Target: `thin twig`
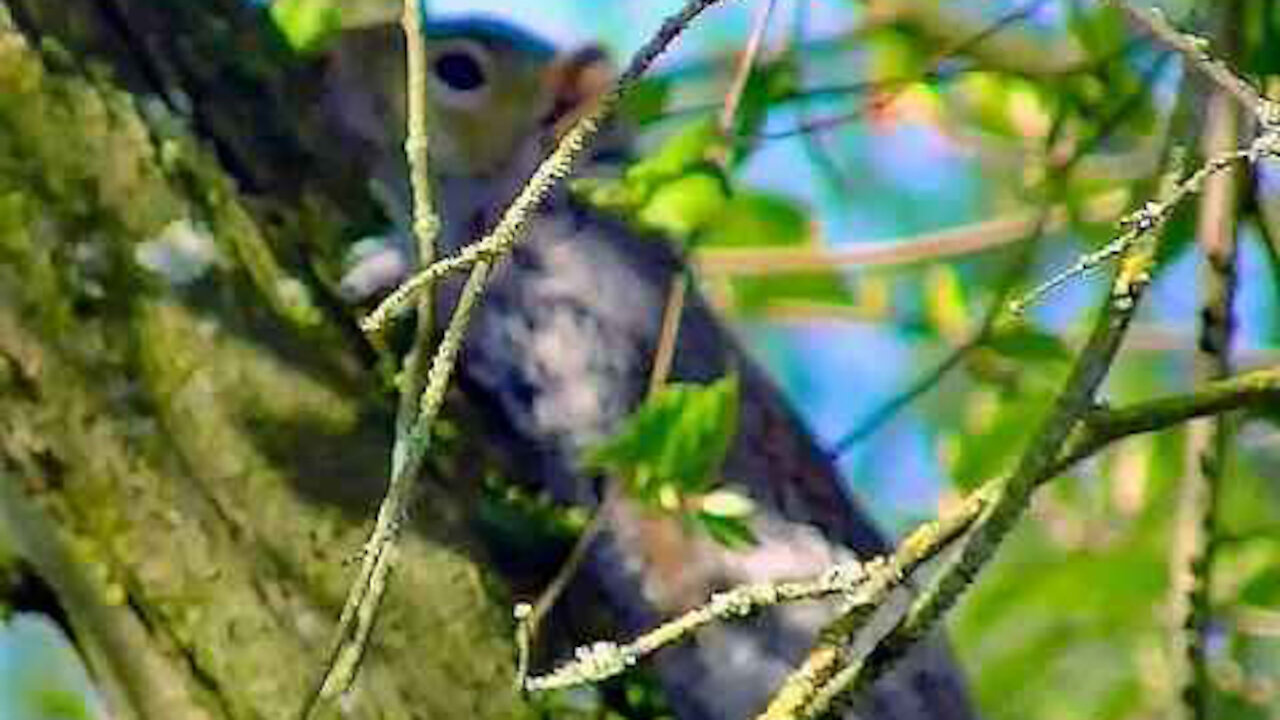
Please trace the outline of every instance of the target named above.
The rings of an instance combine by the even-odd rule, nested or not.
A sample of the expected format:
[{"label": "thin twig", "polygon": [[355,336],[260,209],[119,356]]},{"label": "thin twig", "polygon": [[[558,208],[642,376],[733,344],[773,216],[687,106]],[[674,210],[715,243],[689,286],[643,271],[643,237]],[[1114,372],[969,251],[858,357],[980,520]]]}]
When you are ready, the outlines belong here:
[{"label": "thin twig", "polygon": [[[794,97],[800,99],[825,95],[859,93],[874,89],[881,92],[871,103],[871,109],[877,111],[885,110],[906,90],[921,82],[943,79],[956,73],[941,68],[942,63],[949,59],[973,50],[1008,27],[1021,22],[1034,15],[1049,0],[1031,0],[1023,5],[1010,11],[976,32],[949,45],[933,55],[929,63],[930,68],[909,78],[891,79],[823,88],[812,88],[798,92]],[[842,124],[861,117],[865,113],[865,109],[854,113],[809,121],[803,120],[795,127],[783,131],[763,132],[758,135],[759,139],[777,140],[802,134],[806,135]]]},{"label": "thin twig", "polygon": [[1166,428],[1200,417],[1218,415],[1243,408],[1273,406],[1280,398],[1280,365],[1247,372],[1224,379],[1205,383],[1193,392],[1142,401],[1120,407],[1095,407],[1084,417],[1077,438],[1064,454],[1064,462],[1073,463],[1116,439]]},{"label": "thin twig", "polygon": [[[1209,720],[1212,689],[1208,656],[1217,508],[1228,461],[1234,423],[1228,414],[1193,423],[1188,427],[1187,448],[1190,460],[1181,483],[1170,560],[1173,662],[1181,692],[1181,709],[1186,720]],[[1233,307],[1236,285],[1236,254],[1240,192],[1237,173],[1227,171],[1208,179],[1201,199],[1197,234],[1203,251],[1200,324],[1193,374],[1197,383],[1226,378],[1231,372],[1230,347],[1234,328]],[[1237,146],[1240,136],[1240,108],[1224,88],[1216,87],[1209,101],[1204,132],[1204,152],[1212,157]],[[1225,3],[1218,23],[1224,34],[1224,51],[1233,56],[1239,44],[1239,13],[1232,10],[1239,4]]]},{"label": "thin twig", "polygon": [[529,679],[525,685],[531,690],[540,691],[597,682],[619,674],[654,652],[682,641],[698,629],[714,622],[744,618],[763,609],[783,604],[841,596],[848,608],[874,607],[903,577],[934,556],[967,529],[980,512],[984,500],[980,494],[975,495],[939,520],[919,527],[903,541],[893,555],[868,561],[836,565],[815,579],[751,584],[713,595],[707,604],[694,609],[624,644],[603,641],[577,648],[574,660],[543,676]]},{"label": "thin twig", "polygon": [[[534,604],[528,605],[528,611],[517,609],[516,618],[523,627],[522,632],[526,645],[522,652],[526,653],[530,651],[543,621],[587,558],[587,552],[603,528],[619,498],[622,488],[621,484],[607,481],[603,498],[594,511],[592,517],[578,537],[570,551],[552,579],[542,591]],[[519,664],[525,669],[518,671],[517,687],[524,689],[528,666],[527,658]]]},{"label": "thin twig", "polygon": [[[776,5],[776,0],[762,0],[755,16],[749,38],[737,65],[718,119],[718,128],[722,137],[728,138],[733,136],[739,107],[763,44],[770,18]],[[648,388],[650,396],[665,384],[674,359],[685,300],[690,280],[686,271],[680,270],[672,277],[664,309],[660,333],[655,351]],[[728,145],[723,152],[712,159],[722,171],[727,173],[731,159],[729,155],[734,149]]]},{"label": "thin twig", "polygon": [[1252,164],[1267,156],[1276,156],[1280,145],[1280,136],[1274,130],[1258,137],[1246,148],[1228,151],[1211,159],[1176,186],[1173,195],[1167,201],[1150,202],[1124,219],[1121,224],[1128,229],[1098,250],[1083,256],[1074,264],[1033,289],[1010,305],[1010,312],[1021,315],[1030,306],[1075,277],[1091,272],[1110,259],[1123,256],[1131,243],[1143,239],[1151,229],[1162,225],[1183,200],[1202,191],[1207,180],[1243,161]]},{"label": "thin twig", "polygon": [[[1062,209],[1046,206],[1035,215],[1025,232],[1028,243],[1011,261],[996,286],[995,296],[980,325],[966,340],[955,347],[936,365],[924,373],[902,392],[890,398],[870,413],[864,421],[843,436],[833,445],[832,454],[838,457],[869,437],[917,399],[937,385],[972,353],[985,346],[997,328],[1016,283],[1021,281],[1033,258],[1034,244],[1047,233],[1066,223],[1067,219]],[[1134,94],[1120,103],[1110,115],[1102,120],[1095,132],[1075,149],[1070,158],[1063,162],[1051,164],[1049,182],[1051,197],[1064,188],[1076,166],[1108,136],[1125,116],[1138,95]],[[1044,141],[1044,154],[1051,157],[1065,125],[1065,112],[1057,112]],[[1162,57],[1147,72],[1151,74],[1158,73],[1164,64]],[[1109,206],[1104,212],[1111,214]]]},{"label": "thin twig", "polygon": [[398,540],[412,495],[414,482],[426,458],[430,437],[430,428],[442,405],[470,315],[481,295],[491,267],[490,261],[482,260],[474,266],[432,362],[417,419],[406,435],[402,453],[393,456],[392,473],[387,491],[380,505],[374,528],[364,546],[360,571],[348,594],[322,680],[304,710],[304,717],[311,718],[323,703],[344,692],[353,682],[365,650],[394,565]]},{"label": "thin twig", "polygon": [[1274,125],[1280,120],[1274,103],[1265,97],[1250,83],[1238,74],[1225,62],[1214,57],[1209,51],[1209,43],[1206,39],[1182,32],[1173,27],[1158,8],[1140,8],[1124,0],[1107,0],[1110,4],[1121,10],[1136,24],[1152,35],[1157,41],[1182,55],[1188,62],[1189,66],[1241,103],[1246,110],[1256,116],[1264,127]]},{"label": "thin twig", "polygon": [[[326,662],[317,685],[304,704],[301,717],[310,718],[325,701],[346,690],[354,680],[370,636],[381,597],[394,561],[393,541],[411,497],[412,483],[419,469],[408,463],[422,410],[420,404],[428,379],[426,360],[429,354],[433,327],[432,299],[429,286],[419,299],[417,322],[413,341],[400,373],[399,396],[392,453],[391,481],[373,533],[363,551],[360,575],[349,591]],[[401,26],[405,37],[407,110],[405,151],[412,197],[412,228],[418,256],[425,263],[434,260],[435,238],[441,225],[434,208],[430,182],[425,50],[422,30],[423,0],[403,0]],[[387,544],[386,552],[375,550],[379,542]]]},{"label": "thin twig", "polygon": [[[433,203],[428,159],[429,145],[426,87],[425,49],[422,40],[422,0],[404,0],[401,25],[405,36],[407,72],[407,122],[405,148],[412,198],[412,227],[419,263],[430,264],[435,258],[435,239],[439,230],[440,222]],[[427,286],[419,299],[417,311],[417,324],[412,345],[406,356],[399,378],[399,399],[393,457],[399,457],[403,452],[409,433],[417,418],[421,396],[426,382],[426,367],[434,324],[433,299],[431,291]]]},{"label": "thin twig", "polygon": [[[843,242],[835,247],[761,249],[711,248],[700,250],[695,255],[699,272],[709,275],[750,276],[828,270],[835,268],[884,268],[947,260],[995,250],[1023,242],[1033,237],[1044,211],[1036,209],[1016,212],[994,219],[892,240]],[[1066,207],[1056,206],[1047,215],[1045,232],[1066,228],[1069,219]],[[1116,217],[1123,209],[1119,204],[1122,195],[1118,194],[1100,205],[1099,216]]]}]

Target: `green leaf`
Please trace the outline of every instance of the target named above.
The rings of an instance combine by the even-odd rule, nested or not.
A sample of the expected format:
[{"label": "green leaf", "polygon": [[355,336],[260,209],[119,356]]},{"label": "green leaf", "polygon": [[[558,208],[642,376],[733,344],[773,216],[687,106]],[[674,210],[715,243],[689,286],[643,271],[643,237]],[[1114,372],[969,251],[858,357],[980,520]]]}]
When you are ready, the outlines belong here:
[{"label": "green leaf", "polygon": [[971,420],[953,436],[958,442],[958,452],[951,470],[955,485],[962,490],[972,489],[1010,469],[1026,441],[1028,431],[1043,414],[1052,396],[1046,393],[1038,393],[1028,388],[1017,394],[972,393]]},{"label": "green leaf", "polygon": [[931,328],[944,338],[957,339],[967,334],[969,323],[968,304],[959,274],[952,265],[939,264],[930,266],[926,269],[923,281],[924,305],[925,317]]},{"label": "green leaf", "polygon": [[590,179],[575,181],[571,186],[574,192],[590,204],[625,217],[645,229],[664,233],[674,240],[687,241],[721,217],[730,192],[727,179],[710,158],[724,149],[723,140],[713,121],[699,121],[688,126],[670,137],[656,150],[630,167],[621,179]]},{"label": "green leaf", "polygon": [[333,0],[277,0],[270,5],[269,15],[291,48],[300,54],[307,55],[317,53],[342,27],[342,8],[340,3]]},{"label": "green leaf", "polygon": [[714,486],[736,428],[739,399],[738,376],[731,374],[709,385],[674,383],[657,391],[629,416],[616,434],[587,453],[586,463],[589,467],[625,478],[640,499],[655,505],[674,492],[678,495],[706,492]]},{"label": "green leaf", "polygon": [[694,171],[658,187],[639,211],[636,217],[646,227],[664,233],[677,240],[686,240],[721,216],[728,200],[728,190],[723,179],[717,172]]},{"label": "green leaf", "polygon": [[670,137],[657,149],[630,167],[626,173],[626,180],[631,183],[655,185],[683,176],[697,167],[705,165],[709,157],[723,146],[723,139],[713,119],[705,119],[689,125]]},{"label": "green leaf", "polygon": [[672,82],[667,78],[646,78],[636,85],[621,99],[618,114],[639,125],[643,125],[659,119],[665,110],[671,94]]},{"label": "green leaf", "polygon": [[763,125],[769,109],[774,104],[795,94],[800,86],[798,69],[790,56],[778,60],[757,66],[749,77],[743,91],[736,115],[734,131],[736,137],[749,137],[757,133]]},{"label": "green leaf", "polygon": [[800,247],[813,243],[815,239],[808,213],[805,208],[789,198],[767,193],[743,190],[736,193],[724,207],[722,215],[714,226],[709,228],[700,241],[700,247]]},{"label": "green leaf", "polygon": [[813,307],[851,307],[857,303],[844,279],[835,271],[774,273],[764,276],[734,278],[732,282],[735,314],[745,317],[764,315],[770,307],[800,306]]},{"label": "green leaf", "polygon": [[[752,191],[739,191],[729,198],[718,217],[706,229],[699,239],[699,248],[795,247],[800,248],[818,243],[807,209],[790,198],[768,193]],[[772,306],[789,303],[804,303],[828,306],[852,306],[855,300],[843,276],[837,269],[815,271],[778,273],[734,278],[731,282],[736,312],[745,315],[757,314]]]},{"label": "green leaf", "polygon": [[972,72],[961,76],[952,84],[950,95],[957,103],[962,114],[979,129],[997,136],[1023,140],[1044,138],[1052,125],[1053,101],[1044,90],[1029,80],[993,72]]},{"label": "green leaf", "polygon": [[1106,5],[1086,6],[1080,3],[1068,3],[1069,11],[1068,28],[1094,59],[1106,58],[1121,48],[1126,41],[1126,30],[1123,20],[1123,14],[1118,9]]},{"label": "green leaf", "polygon": [[986,340],[986,347],[999,354],[1015,360],[1038,362],[1064,362],[1071,359],[1070,349],[1056,336],[1024,323],[1015,326],[1001,330]]},{"label": "green leaf", "polygon": [[741,518],[724,517],[700,512],[694,514],[694,518],[698,525],[720,544],[732,549],[742,549],[755,545],[757,541],[748,524]]},{"label": "green leaf", "polygon": [[867,77],[874,80],[895,83],[906,79],[919,77],[929,70],[936,61],[936,50],[923,43],[920,37],[905,31],[900,27],[890,25],[879,31],[874,32],[866,39],[867,57]]},{"label": "green leaf", "polygon": [[1262,569],[1245,583],[1239,592],[1239,603],[1264,607],[1275,607],[1280,606],[1280,566],[1272,566]]}]

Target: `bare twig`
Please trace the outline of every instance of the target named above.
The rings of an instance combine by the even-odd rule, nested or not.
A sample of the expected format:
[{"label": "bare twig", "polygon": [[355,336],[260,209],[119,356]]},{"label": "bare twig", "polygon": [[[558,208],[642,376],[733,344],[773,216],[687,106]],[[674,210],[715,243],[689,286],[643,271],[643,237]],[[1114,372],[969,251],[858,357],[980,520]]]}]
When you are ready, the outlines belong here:
[{"label": "bare twig", "polygon": [[[926,371],[904,390],[888,399],[833,445],[832,453],[838,457],[869,437],[917,399],[937,385],[972,353],[985,346],[999,326],[1008,299],[1032,260],[1032,244],[1067,220],[1061,208],[1045,206],[1030,220],[1034,223],[1024,231],[1028,244],[1013,258],[997,286],[994,300],[977,329],[963,342],[951,349],[938,364]],[[1112,132],[1137,98],[1136,94],[1122,101],[1112,114],[1102,120],[1095,133],[1077,147],[1071,157],[1064,162],[1052,163],[1049,183],[1052,193],[1064,186],[1077,164]],[[1044,142],[1044,155],[1050,158],[1063,128],[1065,113],[1058,112]],[[1147,71],[1151,74],[1158,73],[1164,62],[1162,57]],[[1102,211],[1111,216],[1111,208],[1107,207]]]},{"label": "bare twig", "polygon": [[1157,8],[1140,8],[1124,0],[1107,0],[1110,4],[1120,9],[1136,24],[1152,35],[1157,41],[1182,55],[1190,67],[1241,103],[1248,112],[1253,113],[1264,127],[1274,125],[1280,120],[1275,103],[1265,97],[1251,84],[1238,74],[1225,62],[1214,57],[1209,51],[1209,43],[1206,39],[1182,32],[1171,26],[1163,13]]},{"label": "bare twig", "polygon": [[1031,305],[1075,277],[1091,272],[1109,260],[1124,255],[1130,244],[1147,236],[1152,229],[1162,225],[1183,200],[1202,191],[1208,179],[1231,168],[1238,162],[1255,163],[1263,157],[1280,155],[1280,134],[1273,130],[1257,137],[1247,148],[1228,151],[1211,159],[1175,187],[1173,196],[1162,202],[1150,202],[1123,220],[1127,230],[1098,250],[1084,256],[1074,264],[1033,289],[1010,305],[1010,312],[1021,314]]},{"label": "bare twig", "polygon": [[[1190,460],[1181,483],[1170,561],[1173,661],[1180,686],[1183,716],[1189,720],[1209,720],[1212,688],[1208,653],[1217,511],[1234,425],[1230,416],[1222,415],[1189,425],[1187,447]],[[1233,333],[1233,304],[1236,286],[1236,244],[1240,198],[1238,173],[1227,171],[1208,179],[1200,205],[1198,235],[1203,252],[1200,324],[1194,367],[1195,380],[1202,382],[1224,378],[1231,373],[1230,347]],[[1216,156],[1239,144],[1241,110],[1227,90],[1218,85],[1209,100],[1203,144],[1206,155]],[[1237,3],[1224,3],[1218,23],[1224,34],[1224,51],[1233,56],[1238,45],[1240,16]]]},{"label": "bare twig", "polygon": [[[843,243],[838,247],[764,248],[707,248],[695,253],[699,271],[710,275],[754,276],[779,273],[821,271],[836,268],[869,268],[892,267],[951,259],[999,249],[1022,242],[1033,236],[1044,212],[1035,209],[1015,212],[1003,217],[889,241],[874,241]],[[1046,232],[1066,227],[1068,216],[1065,207],[1055,207],[1048,213]],[[1115,218],[1122,210],[1116,202],[1101,210]]]},{"label": "bare twig", "polygon": [[1193,393],[1148,400],[1117,408],[1097,407],[1084,416],[1080,430],[1064,454],[1062,462],[1074,463],[1116,439],[1166,428],[1200,417],[1213,416],[1248,407],[1266,407],[1280,401],[1280,365],[1274,367],[1247,372],[1225,379],[1206,383]]},{"label": "bare twig", "polygon": [[[740,57],[718,118],[718,128],[721,135],[726,138],[732,137],[739,107],[762,47],[768,25],[776,4],[776,0],[761,0],[747,43]],[[649,393],[653,393],[665,383],[674,357],[684,305],[690,279],[686,271],[679,271],[672,278],[664,311],[661,329],[650,376]],[[722,171],[727,172],[733,150],[731,146],[726,146],[725,151],[712,159]]]},{"label": "bare twig", "polygon": [[[425,359],[429,356],[433,321],[431,295],[429,287],[420,297],[414,339],[399,376],[400,396],[397,413],[390,486],[380,508],[378,521],[363,553],[360,575],[349,591],[318,685],[303,705],[302,716],[309,719],[325,701],[344,691],[353,682],[370,636],[378,608],[394,559],[394,553],[374,550],[380,543],[391,547],[410,499],[412,483],[419,469],[407,463],[414,441],[414,432],[422,412],[420,404],[428,378]],[[429,174],[425,52],[422,29],[423,0],[404,0],[401,21],[406,43],[406,65],[407,120],[405,149],[412,195],[413,231],[418,256],[426,263],[434,259],[434,242],[440,225],[432,199]]]},{"label": "bare twig", "polygon": [[869,608],[878,605],[900,580],[921,564],[931,559],[968,528],[980,512],[984,499],[979,493],[940,519],[919,527],[901,543],[893,555],[863,563],[855,562],[838,565],[811,580],[751,584],[713,595],[709,602],[624,644],[603,641],[579,648],[574,659],[545,676],[529,679],[525,685],[531,690],[546,690],[596,682],[618,675],[652,653],[688,638],[696,630],[713,622],[743,618],[760,610],[781,604],[840,596],[848,608]]}]

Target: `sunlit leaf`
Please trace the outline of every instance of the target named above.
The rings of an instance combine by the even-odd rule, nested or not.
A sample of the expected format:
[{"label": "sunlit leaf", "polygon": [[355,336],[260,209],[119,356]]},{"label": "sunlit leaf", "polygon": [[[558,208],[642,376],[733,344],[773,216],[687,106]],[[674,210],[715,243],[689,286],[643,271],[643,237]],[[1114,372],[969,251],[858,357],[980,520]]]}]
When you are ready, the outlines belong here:
[{"label": "sunlit leaf", "polygon": [[659,186],[639,210],[637,218],[645,227],[665,233],[673,239],[688,239],[723,214],[728,198],[728,191],[721,176],[715,172],[695,171]]},{"label": "sunlit leaf", "polygon": [[738,191],[724,208],[720,221],[710,228],[700,240],[700,247],[799,247],[812,243],[815,239],[808,213],[805,208],[792,200],[778,195],[752,191]]},{"label": "sunlit leaf", "polygon": [[703,512],[694,513],[694,518],[700,527],[704,530],[715,540],[721,544],[732,549],[742,549],[754,545],[757,541],[749,526],[742,518],[718,516]]},{"label": "sunlit leaf", "polygon": [[270,16],[290,47],[300,54],[310,54],[322,48],[342,27],[342,4],[331,0],[275,0],[270,7]]},{"label": "sunlit leaf", "polygon": [[736,428],[739,396],[737,376],[732,374],[708,385],[673,383],[657,391],[630,415],[616,434],[588,452],[586,460],[589,467],[626,479],[640,498],[655,503],[659,501],[664,487],[674,488],[681,495],[709,491],[715,484]]},{"label": "sunlit leaf", "polygon": [[706,164],[711,155],[723,145],[724,140],[713,119],[708,118],[691,124],[670,137],[658,148],[634,164],[627,170],[626,177],[627,182],[655,184],[678,178],[697,168]]},{"label": "sunlit leaf", "polygon": [[1026,140],[1042,139],[1048,132],[1052,124],[1053,102],[1035,83],[1025,79],[993,72],[972,72],[964,75],[954,82],[948,95],[956,100],[957,106],[971,123],[984,131],[998,136]]},{"label": "sunlit leaf", "polygon": [[932,327],[941,336],[956,341],[969,331],[969,314],[963,286],[959,274],[953,266],[944,264],[930,265],[925,273],[923,285],[925,316]]},{"label": "sunlit leaf", "polygon": [[722,488],[709,492],[698,499],[698,506],[700,511],[708,515],[724,518],[744,518],[752,514],[755,508],[754,502],[748,497],[736,491]]},{"label": "sunlit leaf", "polygon": [[917,77],[929,69],[934,55],[917,36],[904,31],[900,28],[891,26],[872,34],[866,39],[867,63],[867,76],[876,81],[897,81]]}]

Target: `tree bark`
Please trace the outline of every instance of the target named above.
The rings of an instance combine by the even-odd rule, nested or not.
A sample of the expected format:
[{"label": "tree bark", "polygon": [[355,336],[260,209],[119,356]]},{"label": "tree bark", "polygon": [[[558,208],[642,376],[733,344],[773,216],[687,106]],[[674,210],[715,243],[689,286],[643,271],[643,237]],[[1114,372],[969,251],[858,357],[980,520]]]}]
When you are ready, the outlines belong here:
[{"label": "tree bark", "polygon": [[[335,271],[338,246],[370,215],[364,190],[340,164],[307,149],[304,69],[281,62],[281,46],[254,11],[237,2],[155,3],[148,0],[18,0],[0,4],[0,529],[22,564],[51,587],[117,718],[282,718],[295,714],[315,675],[354,566],[346,561],[363,540],[388,468],[390,415],[349,314],[319,292]],[[347,717],[512,718],[529,714],[513,692],[507,599],[488,577],[464,509],[476,499],[464,465],[425,483],[395,580]]]}]

